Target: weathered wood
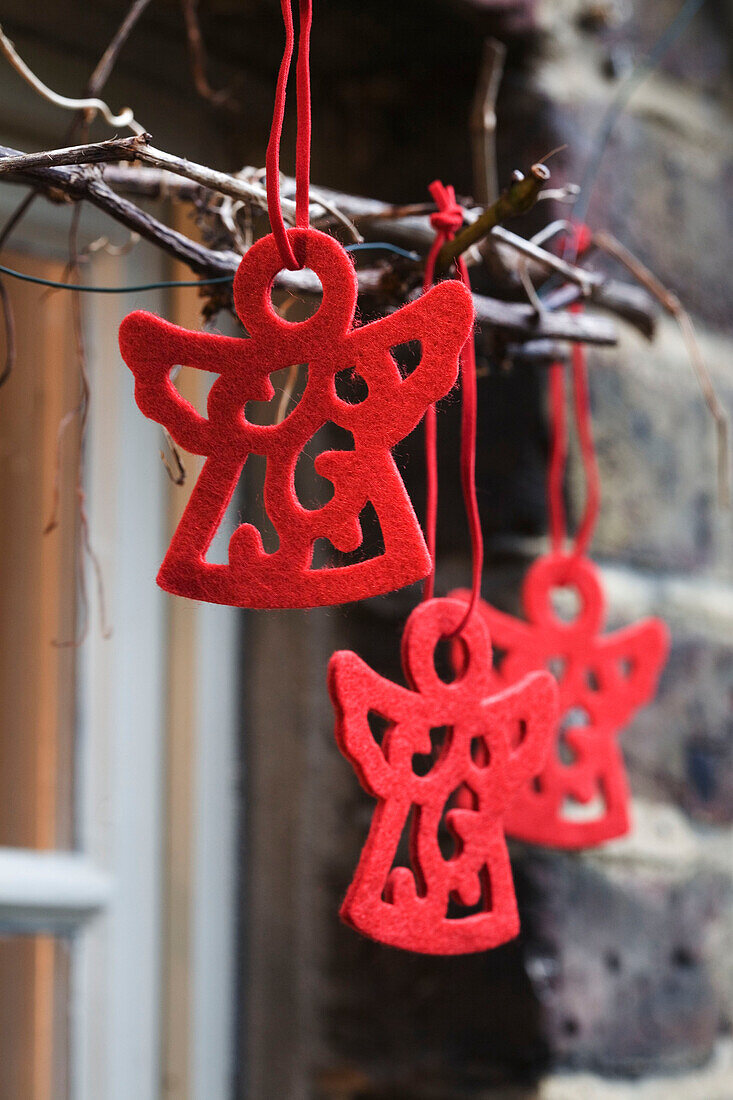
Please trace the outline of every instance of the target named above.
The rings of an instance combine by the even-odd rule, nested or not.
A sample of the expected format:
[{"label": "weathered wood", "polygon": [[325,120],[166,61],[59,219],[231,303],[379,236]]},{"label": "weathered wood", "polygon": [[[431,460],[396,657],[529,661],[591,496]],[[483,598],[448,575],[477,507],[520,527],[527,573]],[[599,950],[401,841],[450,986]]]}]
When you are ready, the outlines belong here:
[{"label": "weathered wood", "polygon": [[119,161],[133,161],[139,158],[141,150],[149,140],[149,135],[144,133],[126,138],[115,138],[104,141],[33,153],[25,153],[0,159],[0,175],[36,168],[102,163],[106,163],[111,159]]},{"label": "weathered wood", "polygon": [[615,325],[607,319],[596,315],[565,312],[550,312],[546,310],[536,313],[531,305],[503,302],[474,293],[477,321],[490,326],[508,337],[535,340],[539,339],[566,340],[604,346],[611,346],[617,343],[617,331]]},{"label": "weathered wood", "polygon": [[[592,304],[602,309],[606,309],[635,327],[642,335],[651,340],[655,335],[660,309],[644,288],[609,279],[593,284],[587,298]],[[582,289],[575,285],[568,284],[552,292],[546,299],[547,307],[558,310],[563,309],[583,299]]]},{"label": "weathered wood", "polygon": [[529,175],[525,177],[520,173],[516,173],[510,184],[491,205],[486,208],[476,219],[457,232],[453,238],[445,241],[438,253],[435,264],[435,271],[439,274],[448,270],[453,262],[472,246],[476,244],[503,221],[529,211],[535,203],[544,184],[548,181],[550,174],[544,164],[533,164]]},{"label": "weathered wood", "polygon": [[[46,196],[56,201],[72,201],[87,200],[126,227],[185,263],[197,274],[204,276],[227,275],[235,271],[240,258],[236,253],[211,250],[192,241],[184,235],[172,229],[112,190],[105,181],[87,174],[80,168],[58,167],[37,167],[14,173],[7,177],[40,188]],[[22,156],[17,150],[0,145],[0,158]]]},{"label": "weathered wood", "polygon": [[[105,180],[91,176],[79,168],[37,167],[14,173],[12,177],[41,188],[49,197],[58,199],[87,200],[126,227],[186,264],[194,272],[204,277],[233,276],[241,258],[236,252],[209,249],[168,226],[114,191]],[[490,324],[515,339],[535,339],[542,336],[558,339],[580,340],[595,344],[613,344],[617,341],[612,323],[600,318],[561,313],[549,314],[538,320],[529,306],[505,302],[482,295],[474,295],[479,323]],[[318,288],[310,272],[283,272],[276,278],[276,286],[294,293],[316,293]],[[388,300],[383,277],[384,269],[368,268],[359,271],[360,293]],[[0,158],[22,156],[15,150],[0,145]]]}]

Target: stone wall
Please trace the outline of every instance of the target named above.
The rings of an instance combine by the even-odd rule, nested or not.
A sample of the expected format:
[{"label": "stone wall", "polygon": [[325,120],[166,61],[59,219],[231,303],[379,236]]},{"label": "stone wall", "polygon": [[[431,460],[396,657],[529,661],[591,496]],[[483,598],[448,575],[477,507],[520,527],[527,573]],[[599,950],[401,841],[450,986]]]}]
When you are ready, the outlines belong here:
[{"label": "stone wall", "polygon": [[[525,854],[532,907],[530,957],[541,975],[553,975],[542,994],[551,1045],[561,1063],[600,1075],[546,1084],[540,1096],[733,1096],[733,1074],[724,1049],[731,1026],[731,873],[733,869],[733,522],[716,504],[714,432],[675,323],[664,320],[652,345],[626,331],[618,350],[590,356],[592,398],[605,500],[593,548],[605,568],[613,621],[631,622],[650,612],[667,619],[673,646],[656,701],[638,716],[621,740],[635,797],[635,826],[631,837],[579,858]],[[733,349],[726,236],[731,206],[730,36],[723,5],[708,5],[629,103],[610,140],[590,206],[589,221],[595,228],[608,227],[675,291],[694,314],[706,363],[727,410],[733,410]],[[547,4],[542,12],[549,48],[534,78],[559,139],[570,142],[562,169],[572,178],[588,150],[613,87],[608,73],[627,69],[679,9],[679,4]],[[608,1086],[603,1077],[621,1074],[640,1078],[638,1084]],[[607,21],[588,19],[591,8],[608,11]],[[576,476],[572,492],[579,509],[583,488]],[[679,1076],[655,1083],[643,1079],[666,1072]]]},{"label": "stone wall", "polygon": [[[733,1100],[733,942],[733,572],[731,516],[716,505],[714,432],[676,326],[664,319],[653,344],[624,328],[619,348],[590,355],[592,402],[603,488],[603,506],[593,549],[607,582],[611,627],[659,613],[671,627],[672,649],[657,698],[624,732],[623,745],[634,796],[634,828],[628,838],[575,856],[516,844],[511,847],[523,926],[519,940],[487,955],[452,959],[421,958],[378,947],[337,923],[336,910],[356,864],[373,808],[335,748],[323,674],[331,650],[349,645],[383,674],[399,678],[398,632],[417,594],[405,592],[352,608],[251,622],[248,644],[257,697],[250,711],[251,866],[248,914],[254,942],[243,988],[253,1096],[348,1100]],[[499,101],[498,147],[502,177],[566,142],[553,161],[553,180],[580,180],[605,111],[624,77],[679,10],[678,0],[436,3],[370,6],[334,5],[330,32],[354,43],[333,71],[329,105],[316,102],[317,178],[325,183],[405,200],[423,198],[422,185],[439,174],[466,194],[472,190],[466,121],[484,33],[505,33],[510,55]],[[728,410],[733,410],[733,324],[729,304],[731,149],[730,8],[709,2],[655,72],[638,88],[614,130],[600,167],[587,219],[594,228],[609,228],[679,294],[694,314],[707,364]],[[478,477],[488,551],[483,593],[502,607],[514,608],[523,571],[544,544],[545,378],[542,367],[500,368],[483,342]],[[441,415],[440,593],[467,580],[466,536],[457,483],[457,405]],[[418,435],[400,450],[411,490],[420,504],[423,473]],[[300,686],[299,698],[272,711],[271,696],[289,678]],[[574,462],[569,497],[575,515],[582,505],[583,481]],[[333,151],[347,112],[361,127]],[[544,208],[517,229],[561,213]],[[284,903],[290,907],[273,928],[270,913]],[[286,774],[266,762],[288,755]],[[383,34],[384,57],[372,45]],[[397,70],[396,49],[408,52]]]}]

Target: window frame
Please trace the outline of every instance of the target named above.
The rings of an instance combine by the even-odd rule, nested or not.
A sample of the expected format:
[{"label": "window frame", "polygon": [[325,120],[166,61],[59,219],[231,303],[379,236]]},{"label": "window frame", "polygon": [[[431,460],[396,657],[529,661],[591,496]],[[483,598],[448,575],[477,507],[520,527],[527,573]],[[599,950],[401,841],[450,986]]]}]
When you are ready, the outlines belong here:
[{"label": "window frame", "polygon": [[[0,848],[0,929],[17,934],[72,935],[70,1015],[70,1094],[73,1100],[137,1100],[194,1095],[221,1100],[231,1095],[234,1061],[238,691],[240,618],[234,610],[175,600],[156,588],[155,576],[168,541],[175,492],[159,460],[160,432],[134,406],[132,378],[117,350],[117,325],[127,311],[141,306],[170,317],[170,300],[158,292],[143,295],[87,295],[83,304],[92,400],[85,450],[85,484],[91,541],[102,567],[111,638],[102,637],[96,598],[90,599],[88,636],[80,647],[77,664],[78,707],[74,753],[76,838],[73,852]],[[188,827],[179,837],[172,819],[173,800],[168,779],[179,743],[170,718],[175,712],[177,636],[184,613],[194,677],[187,714],[189,764],[178,801],[190,807]],[[125,259],[96,254],[84,276],[96,284],[143,283],[171,277],[170,265],[154,249],[141,244]],[[14,247],[38,255],[65,255],[68,212],[39,202],[14,239]],[[181,1005],[176,1005],[170,976],[182,959],[185,972],[185,1027],[174,1051],[166,1040]],[[89,241],[110,228],[94,211],[85,212],[83,233]],[[177,944],[169,916],[173,908],[186,913],[185,942]],[[0,196],[0,215],[11,210],[21,193],[5,188]],[[171,866],[185,871],[179,883],[172,879]]]}]

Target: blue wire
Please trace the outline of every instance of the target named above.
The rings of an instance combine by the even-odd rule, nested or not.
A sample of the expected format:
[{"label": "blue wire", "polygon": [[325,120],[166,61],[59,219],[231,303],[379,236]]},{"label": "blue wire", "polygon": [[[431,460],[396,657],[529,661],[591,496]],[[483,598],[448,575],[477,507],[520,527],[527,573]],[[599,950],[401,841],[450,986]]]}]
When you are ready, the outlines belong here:
[{"label": "blue wire", "polygon": [[392,252],[400,256],[417,262],[420,258],[419,254],[413,251],[409,251],[387,242],[363,242],[344,246],[347,252],[374,249],[388,251]]},{"label": "blue wire", "polygon": [[[165,281],[137,285],[115,286],[98,286],[60,282],[26,274],[0,264],[0,273],[19,280],[56,289],[61,289],[86,293],[99,293],[104,294],[144,292],[159,289],[183,287],[194,287],[232,282],[234,277],[230,275],[197,280]],[[346,251],[373,249],[390,251],[412,260],[419,260],[419,255],[386,242],[364,242],[346,246]]]},{"label": "blue wire", "polygon": [[25,274],[0,264],[0,272],[16,279],[56,289],[61,289],[91,293],[131,293],[171,287],[191,287],[219,283],[232,282],[233,275],[207,279],[187,281],[168,281],[128,286],[110,287],[68,283],[55,281]]}]

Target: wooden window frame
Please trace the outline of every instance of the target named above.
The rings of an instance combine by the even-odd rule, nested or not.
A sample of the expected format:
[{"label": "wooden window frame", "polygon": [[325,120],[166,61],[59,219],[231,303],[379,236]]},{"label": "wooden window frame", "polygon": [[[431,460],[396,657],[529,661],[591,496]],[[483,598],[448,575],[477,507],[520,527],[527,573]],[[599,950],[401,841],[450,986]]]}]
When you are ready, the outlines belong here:
[{"label": "wooden window frame", "polygon": [[[165,596],[153,583],[180,499],[159,463],[160,433],[134,406],[132,379],[119,358],[116,335],[119,320],[130,308],[143,307],[170,316],[170,300],[160,293],[86,297],[85,322],[92,405],[85,451],[85,481],[91,540],[102,565],[111,638],[102,638],[97,606],[91,600],[89,635],[79,651],[75,772],[75,851],[0,849],[0,932],[72,936],[69,1093],[73,1100],[171,1100],[194,1095],[221,1100],[231,1097],[234,1066],[237,770],[239,618],[231,609],[194,605]],[[143,283],[171,277],[170,266],[144,245],[124,259],[97,255],[84,276],[97,284]],[[26,222],[17,248],[63,250],[67,213],[37,203],[39,214]],[[84,224],[90,239],[107,229],[92,212]],[[0,214],[18,195],[3,193]]]}]

